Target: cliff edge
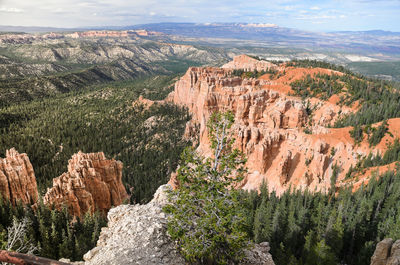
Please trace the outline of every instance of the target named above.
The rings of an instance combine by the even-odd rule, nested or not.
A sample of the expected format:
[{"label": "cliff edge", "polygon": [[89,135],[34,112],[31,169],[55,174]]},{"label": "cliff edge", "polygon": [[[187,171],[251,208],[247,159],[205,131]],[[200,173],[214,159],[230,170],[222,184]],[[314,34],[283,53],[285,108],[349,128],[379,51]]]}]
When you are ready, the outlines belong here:
[{"label": "cliff edge", "polygon": [[[173,265],[186,264],[184,260],[177,251],[174,243],[169,237],[166,230],[167,218],[166,214],[162,211],[162,207],[168,202],[166,194],[166,190],[171,189],[170,185],[162,185],[156,192],[152,201],[144,205],[122,205],[110,210],[108,214],[108,226],[102,229],[98,242],[96,247],[84,255],[85,265],[118,265],[139,264],[143,265],[158,264],[168,264]],[[252,249],[246,252],[246,264],[273,265],[274,263],[269,252],[269,246],[267,242],[255,245]]]}]

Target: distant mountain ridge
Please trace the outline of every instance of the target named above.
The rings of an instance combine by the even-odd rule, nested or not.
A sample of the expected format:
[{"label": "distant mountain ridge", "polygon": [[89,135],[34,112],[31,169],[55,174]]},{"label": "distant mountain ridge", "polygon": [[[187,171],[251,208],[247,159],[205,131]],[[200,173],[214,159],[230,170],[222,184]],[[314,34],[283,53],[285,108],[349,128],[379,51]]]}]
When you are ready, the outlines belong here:
[{"label": "distant mountain ridge", "polygon": [[400,32],[393,32],[380,30],[362,31],[353,31],[331,32],[330,33],[305,31],[273,25],[267,26],[256,26],[266,24],[230,23],[155,23],[153,24],[145,24],[126,27],[122,29],[142,29],[160,32],[167,34],[187,37],[227,39],[254,40],[264,42],[271,46],[301,48],[343,50],[350,52],[373,53],[380,53],[400,55]]},{"label": "distant mountain ridge", "polygon": [[169,22],[165,23],[142,24],[129,26],[112,26],[96,27],[74,28],[31,27],[0,26],[0,31],[11,32],[48,32],[98,30],[134,30],[141,29],[159,32],[175,36],[194,38],[221,39],[229,39],[259,41],[274,47],[308,48],[317,49],[329,49],[336,51],[356,52],[365,54],[378,53],[400,56],[400,32],[393,32],[381,30],[359,31],[319,32],[306,31],[278,26],[273,24],[233,23],[175,23]]}]

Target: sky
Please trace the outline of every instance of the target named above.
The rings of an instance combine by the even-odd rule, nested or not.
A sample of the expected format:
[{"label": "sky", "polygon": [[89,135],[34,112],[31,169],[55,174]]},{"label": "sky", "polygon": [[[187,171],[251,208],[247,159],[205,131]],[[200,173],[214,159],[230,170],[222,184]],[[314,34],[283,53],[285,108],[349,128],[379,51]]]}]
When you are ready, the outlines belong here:
[{"label": "sky", "polygon": [[68,28],[98,26],[125,26],[139,24],[163,22],[192,22],[199,23],[222,22],[257,23],[271,23],[279,26],[314,31],[367,30],[379,29],[400,32],[400,0],[304,0],[300,1],[286,0],[152,0],[37,0],[0,0],[0,25],[60,27]]}]

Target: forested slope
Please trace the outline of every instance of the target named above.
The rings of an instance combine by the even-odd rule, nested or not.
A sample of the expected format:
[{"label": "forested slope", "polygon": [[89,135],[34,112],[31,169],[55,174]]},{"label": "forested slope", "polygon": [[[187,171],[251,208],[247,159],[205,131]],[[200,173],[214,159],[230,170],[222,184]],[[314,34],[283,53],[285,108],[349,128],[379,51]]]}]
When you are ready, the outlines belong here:
[{"label": "forested slope", "polygon": [[68,160],[72,155],[80,150],[84,152],[95,152],[104,151],[107,157],[112,157],[124,163],[124,182],[129,188],[133,187],[132,201],[141,202],[150,199],[156,188],[167,181],[169,173],[174,170],[180,153],[186,144],[182,139],[185,124],[189,117],[186,111],[176,106],[165,104],[156,104],[149,108],[139,104],[133,104],[140,94],[151,99],[156,99],[170,91],[173,77],[167,76],[154,76],[134,81],[115,83],[92,88],[89,92],[71,93],[32,102],[17,104],[0,110],[0,115],[2,122],[1,128],[0,149],[4,156],[5,150],[14,147],[21,152],[27,153],[33,165],[39,185],[39,190],[43,193],[50,185],[53,178],[66,171],[66,167]]},{"label": "forested slope", "polygon": [[228,56],[222,49],[163,43],[147,40],[137,39],[94,39],[69,39],[38,41],[28,44],[0,44],[0,106],[5,106],[17,102],[27,101],[37,98],[41,98],[63,93],[85,90],[90,85],[114,81],[131,80],[153,74],[172,74],[185,71],[189,65],[217,64],[227,60]]}]

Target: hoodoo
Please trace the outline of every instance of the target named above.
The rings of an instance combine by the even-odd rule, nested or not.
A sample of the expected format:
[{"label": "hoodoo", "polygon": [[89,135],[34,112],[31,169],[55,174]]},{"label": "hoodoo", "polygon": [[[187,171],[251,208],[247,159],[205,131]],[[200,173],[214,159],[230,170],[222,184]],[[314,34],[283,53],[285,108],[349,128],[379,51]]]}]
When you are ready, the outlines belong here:
[{"label": "hoodoo", "polygon": [[25,204],[29,204],[34,203],[38,200],[38,195],[37,184],[33,168],[28,156],[25,153],[21,154],[17,151],[13,148],[6,151],[6,158],[2,159],[0,157],[0,193],[3,197],[8,199],[14,203],[20,201]]},{"label": "hoodoo", "polygon": [[122,162],[114,160],[107,160],[103,152],[86,154],[78,151],[69,161],[68,168],[68,172],[61,175],[60,177],[53,179],[53,187],[47,191],[44,197],[44,204],[53,205],[59,209],[66,205],[70,212],[76,216],[80,216],[88,211],[93,212],[98,210],[104,214],[113,206],[121,205],[124,200],[128,199],[129,197],[122,183]]}]

